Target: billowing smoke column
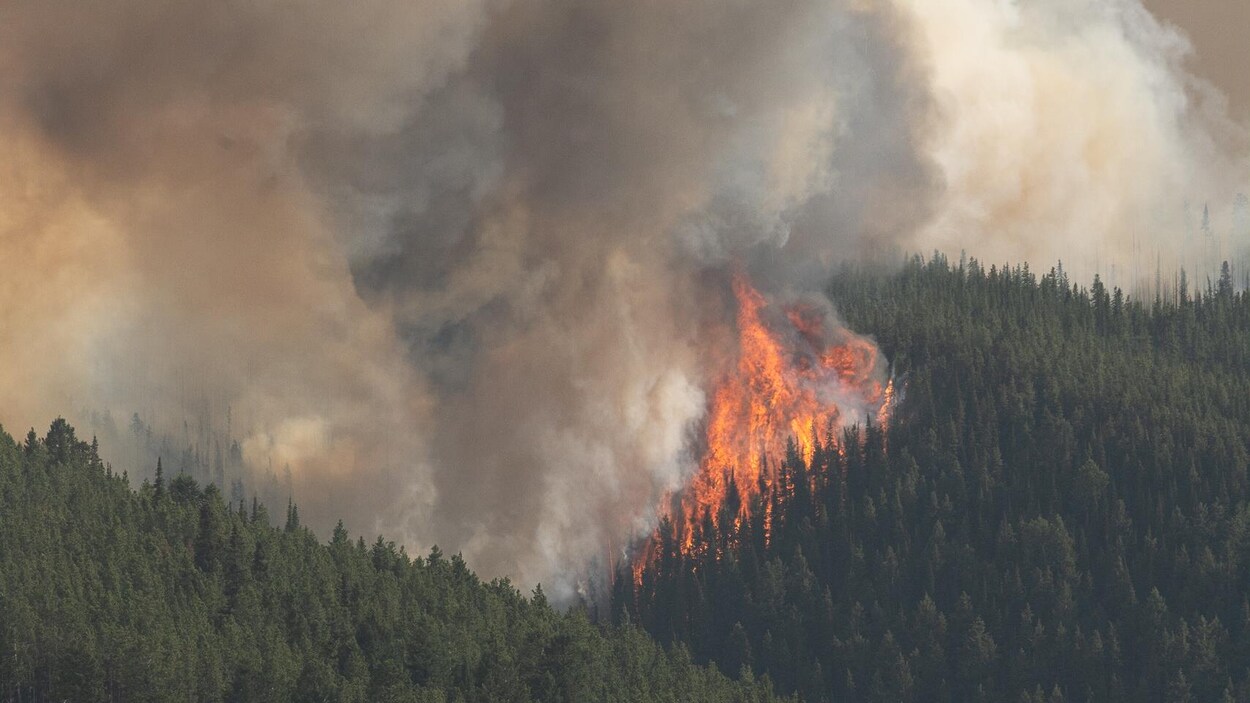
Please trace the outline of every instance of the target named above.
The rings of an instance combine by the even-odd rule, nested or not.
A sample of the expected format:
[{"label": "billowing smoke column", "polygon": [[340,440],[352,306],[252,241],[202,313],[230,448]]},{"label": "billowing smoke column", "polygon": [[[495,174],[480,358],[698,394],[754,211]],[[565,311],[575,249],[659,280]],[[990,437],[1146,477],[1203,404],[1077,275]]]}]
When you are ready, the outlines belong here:
[{"label": "billowing smoke column", "polygon": [[811,292],[838,259],[937,248],[1091,270],[1108,262],[1183,261],[1187,220],[1207,202],[1214,222],[1227,222],[1246,175],[1245,132],[1223,117],[1218,93],[1180,70],[1187,43],[1132,1],[897,0],[596,2],[369,0],[351,3],[236,0],[225,2],[10,0],[0,10],[0,419],[13,429],[86,407],[178,426],[194,413],[229,417],[249,464],[289,467],[304,516],[323,526],[341,514],[352,528],[463,551],[474,568],[569,590],[580,565],[648,529],[660,496],[679,487],[693,469],[689,438],[708,407],[706,393],[732,356],[730,269],[742,265],[765,292]]}]

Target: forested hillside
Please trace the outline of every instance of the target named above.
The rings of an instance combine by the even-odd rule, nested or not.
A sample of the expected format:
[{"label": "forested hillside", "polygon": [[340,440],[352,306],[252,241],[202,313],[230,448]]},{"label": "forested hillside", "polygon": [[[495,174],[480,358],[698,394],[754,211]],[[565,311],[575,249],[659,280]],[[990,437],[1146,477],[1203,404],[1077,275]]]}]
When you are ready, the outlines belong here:
[{"label": "forested hillside", "polygon": [[746,520],[735,524],[731,505],[719,517],[706,515],[689,558],[674,544],[671,525],[662,525],[660,556],[636,584],[625,571],[615,581],[614,618],[641,624],[663,642],[686,642],[697,660],[717,662],[725,672],[770,673],[782,691],[800,691],[808,701],[1250,701],[1250,317],[1250,295],[1235,291],[1229,273],[1198,295],[1181,290],[1167,300],[1133,301],[1097,282],[1079,289],[1059,270],[1037,277],[1026,268],[986,268],[937,258],[888,272],[847,269],[834,278],[830,292],[853,329],[876,337],[902,382],[904,396],[887,428],[870,427],[822,442],[809,466],[793,450]]},{"label": "forested hillside", "polygon": [[297,508],[289,507],[283,529],[273,528],[263,506],[224,503],[216,487],[199,488],[189,476],[161,476],[135,493],[124,476],[113,474],[62,419],[41,440],[33,431],[21,445],[0,430],[0,701],[48,701],[771,701],[768,682],[734,683],[714,670],[693,665],[681,647],[666,653],[634,627],[600,629],[578,611],[564,614],[551,610],[540,590],[525,598],[508,581],[480,582],[459,558],[434,551],[426,558],[413,558],[380,537],[370,545],[339,528],[325,545],[300,525]]}]

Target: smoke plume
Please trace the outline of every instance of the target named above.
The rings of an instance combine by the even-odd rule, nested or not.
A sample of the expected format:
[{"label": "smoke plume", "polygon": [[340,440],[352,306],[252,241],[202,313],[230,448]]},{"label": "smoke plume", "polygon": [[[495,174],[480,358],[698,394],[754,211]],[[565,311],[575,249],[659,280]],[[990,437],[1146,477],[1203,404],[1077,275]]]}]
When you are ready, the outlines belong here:
[{"label": "smoke plume", "polygon": [[[525,0],[307,2],[236,0],[224,2],[12,0],[0,8],[0,396],[0,417],[13,429],[84,409],[143,414],[164,433],[201,422],[229,423],[250,466],[288,467],[304,516],[323,527],[342,515],[354,531],[385,532],[420,550],[433,543],[462,552],[478,570],[570,592],[581,566],[648,529],[658,498],[688,479],[690,434],[706,411],[705,393],[733,349],[727,272],[739,265],[777,295],[810,294],[837,261],[936,249],[1048,265],[1061,258],[1070,270],[1142,276],[1160,260],[1194,267],[1239,254],[1248,233],[1232,231],[1234,195],[1246,189],[1246,130],[1228,119],[1219,91],[1182,70],[1189,44],[1132,0],[903,0],[592,2]],[[1196,231],[1204,204],[1212,226]]]}]

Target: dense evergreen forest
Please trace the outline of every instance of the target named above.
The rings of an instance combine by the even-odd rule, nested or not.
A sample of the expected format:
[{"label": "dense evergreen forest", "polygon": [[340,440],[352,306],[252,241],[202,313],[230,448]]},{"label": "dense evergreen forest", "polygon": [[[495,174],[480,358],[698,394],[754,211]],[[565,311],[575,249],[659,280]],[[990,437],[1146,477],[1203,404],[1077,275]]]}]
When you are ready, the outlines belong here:
[{"label": "dense evergreen forest", "polygon": [[556,612],[539,589],[526,598],[505,580],[481,583],[459,558],[433,550],[427,558],[413,558],[380,537],[370,545],[339,527],[325,545],[299,524],[298,507],[288,506],[284,527],[272,527],[264,506],[223,501],[216,486],[200,488],[189,475],[158,476],[134,492],[125,474],[114,474],[62,419],[41,439],[32,431],[22,444],[0,430],[0,701],[76,701],[772,701],[768,680],[734,682],[712,668],[695,666],[682,646],[663,650],[635,627],[601,627],[590,622],[583,611]]},{"label": "dense evergreen forest", "polygon": [[690,556],[677,549],[671,524],[661,524],[660,557],[637,585],[625,570],[614,582],[611,625],[593,624],[582,610],[555,612],[540,590],[526,597],[505,580],[482,583],[457,556],[412,557],[381,537],[369,543],[338,528],[325,544],[301,526],[295,505],[276,528],[263,505],[224,499],[216,486],[200,487],[188,474],[162,475],[135,490],[62,420],[19,443],[0,430],[0,701],[632,701],[772,701],[772,689],[810,701],[1250,701],[1250,295],[1236,290],[1228,271],[1203,291],[1178,290],[1166,299],[1134,300],[1101,284],[1075,286],[1059,268],[1039,277],[1025,268],[992,268],[935,257],[892,270],[846,269],[834,277],[830,291],[850,327],[876,337],[905,390],[888,427],[869,426],[822,439],[810,465],[792,450],[743,522],[703,515]]},{"label": "dense evergreen forest", "polygon": [[[1137,702],[1250,701],[1250,295],[1236,291],[1229,271],[1203,291],[1177,290],[1165,300],[1133,300],[1095,280],[1091,288],[1076,287],[1059,268],[1039,277],[1025,268],[986,268],[974,262],[954,264],[939,256],[890,271],[848,269],[835,276],[830,291],[852,329],[876,336],[906,392],[888,428],[868,427],[822,442],[810,466],[792,451],[745,521],[703,516],[693,555],[684,557],[664,524],[658,561],[636,586],[625,572],[615,580],[613,617],[640,624],[664,643],[685,642],[697,661],[715,661],[723,671],[771,675],[782,692],[799,691],[807,701],[1132,701]],[[766,503],[772,503],[770,534],[765,534]]]}]

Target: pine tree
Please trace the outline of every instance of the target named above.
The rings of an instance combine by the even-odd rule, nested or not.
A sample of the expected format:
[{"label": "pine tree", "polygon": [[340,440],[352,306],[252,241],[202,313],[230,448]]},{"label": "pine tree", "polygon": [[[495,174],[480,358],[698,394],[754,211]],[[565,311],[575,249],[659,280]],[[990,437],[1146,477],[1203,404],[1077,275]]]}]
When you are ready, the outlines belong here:
[{"label": "pine tree", "polygon": [[165,491],[165,486],[164,482],[162,460],[158,457],[153,488],[154,486],[154,500],[159,502],[164,497]]}]

